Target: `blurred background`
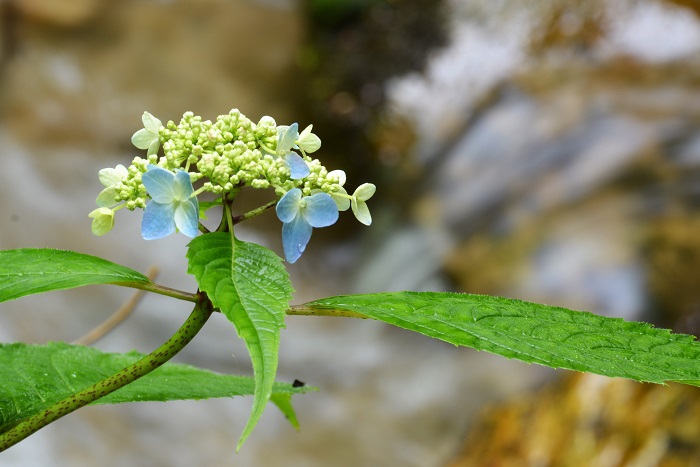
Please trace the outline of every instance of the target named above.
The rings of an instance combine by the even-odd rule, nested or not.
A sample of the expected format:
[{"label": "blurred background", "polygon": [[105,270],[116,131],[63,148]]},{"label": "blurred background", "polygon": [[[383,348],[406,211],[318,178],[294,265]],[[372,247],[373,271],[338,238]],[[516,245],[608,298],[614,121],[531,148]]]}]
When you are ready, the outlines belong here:
[{"label": "blurred background", "polygon": [[[694,0],[413,0],[202,0],[103,1],[0,0],[0,248],[53,247],[99,255],[143,272],[153,264],[161,269],[158,283],[193,291],[194,279],[186,274],[185,237],[178,235],[150,243],[140,239],[140,212],[119,211],[115,229],[105,237],[93,237],[88,216],[100,191],[97,170],[127,163],[140,152],[129,143],[145,109],[166,122],[189,110],[211,120],[235,107],[254,120],[269,114],[280,124],[311,124],[324,143],[317,155],[328,168],[347,171],[349,192],[363,181],[379,187],[369,204],[375,221],[369,229],[345,214],[334,228],[316,230],[304,257],[289,268],[299,302],[334,294],[412,289],[496,294],[650,322],[687,333],[700,334],[700,21],[700,7]],[[135,404],[81,409],[2,454],[2,465],[138,466],[243,465],[257,466],[620,465],[700,465],[700,393],[695,388],[660,387],[536,367],[441,343],[378,323],[327,318],[292,317],[283,332],[279,380],[301,380],[321,391],[294,398],[302,429],[297,434],[272,406],[238,455],[232,452],[250,410],[251,399]],[[102,286],[30,297],[1,305],[0,341],[75,340],[110,316],[130,295],[129,290]],[[95,345],[105,351],[152,350],[174,332],[189,313],[189,305],[149,296],[126,322]],[[231,325],[217,315],[177,360],[228,373],[251,374],[249,356]],[[281,252],[280,223],[271,212],[243,226],[239,235]],[[245,201],[257,205],[256,193]]]}]

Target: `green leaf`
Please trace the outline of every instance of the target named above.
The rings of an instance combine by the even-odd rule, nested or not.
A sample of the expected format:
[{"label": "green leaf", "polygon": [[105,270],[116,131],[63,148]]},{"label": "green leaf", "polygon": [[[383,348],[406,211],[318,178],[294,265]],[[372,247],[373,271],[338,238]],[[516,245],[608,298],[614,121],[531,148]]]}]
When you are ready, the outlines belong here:
[{"label": "green leaf", "polygon": [[55,290],[60,290],[95,284],[114,284],[126,282],[151,282],[148,278],[133,270],[98,257],[64,250],[46,249],[16,249],[0,251],[0,302],[16,299],[23,296]]},{"label": "green leaf", "polygon": [[208,219],[205,213],[210,209],[218,206],[222,206],[221,197],[217,197],[214,201],[198,201],[199,209],[199,219],[207,220]]},{"label": "green leaf", "polygon": [[270,399],[278,408],[285,416],[293,427],[299,432],[300,426],[296,414],[293,407],[291,403],[291,394],[285,393],[273,393],[270,398]]},{"label": "green leaf", "polygon": [[271,251],[259,245],[236,240],[231,234],[214,232],[195,238],[189,245],[188,257],[189,261],[188,271],[195,276],[201,290],[205,291],[212,302],[235,326],[239,335],[245,342],[251,357],[256,382],[253,406],[249,420],[238,443],[238,449],[253,430],[271,396],[278,363],[280,331],[284,326],[284,318],[292,292],[289,278],[280,258]]},{"label": "green leaf", "polygon": [[[132,364],[142,358],[142,354],[131,352],[124,354],[105,353],[93,348],[57,342],[44,345],[31,345],[22,343],[0,344],[0,433],[16,423],[45,409],[75,392],[82,390]],[[233,375],[225,375],[183,364],[167,363],[161,367],[130,384],[98,400],[94,404],[111,404],[128,402],[202,399],[252,395],[255,385],[252,378]],[[289,384],[276,383],[273,387],[273,397],[290,398],[292,394],[307,392],[307,387],[294,388]],[[283,409],[283,413],[289,417],[287,410]]]},{"label": "green leaf", "polygon": [[632,322],[562,308],[503,298],[470,294],[401,292],[332,297],[303,305],[312,309],[330,309],[350,311],[457,345],[470,347],[530,363],[654,383],[679,382],[700,387],[700,344],[693,336],[673,333],[644,323]]}]

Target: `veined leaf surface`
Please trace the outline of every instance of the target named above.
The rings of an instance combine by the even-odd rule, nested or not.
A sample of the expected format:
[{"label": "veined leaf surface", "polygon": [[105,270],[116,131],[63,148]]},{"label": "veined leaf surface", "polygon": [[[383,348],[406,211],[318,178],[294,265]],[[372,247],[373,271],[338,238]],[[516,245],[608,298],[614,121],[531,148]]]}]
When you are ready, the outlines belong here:
[{"label": "veined leaf surface", "polygon": [[700,386],[700,343],[693,336],[672,333],[668,330],[656,328],[646,323],[633,322],[557,307],[504,298],[470,294],[422,292],[398,292],[332,297],[305,304],[309,309],[330,309],[350,311],[457,345],[470,347],[530,363],[646,382],[661,383],[673,381]]},{"label": "veined leaf surface", "polygon": [[[82,390],[136,362],[145,356],[136,352],[122,354],[106,353],[94,348],[55,342],[44,345],[31,345],[23,343],[0,344],[0,433],[16,423],[45,409],[73,393]],[[156,370],[128,385],[96,401],[95,404],[110,404],[130,402],[202,399],[253,395],[255,384],[252,378],[234,375],[225,375],[183,364],[167,363]],[[293,394],[308,392],[308,387],[295,388],[290,384],[275,383],[272,394],[285,400]],[[291,406],[287,405],[282,412],[293,421],[293,411],[289,412]]]},{"label": "veined leaf surface", "polygon": [[27,249],[4,250],[0,251],[0,302],[16,299],[23,296],[56,290],[68,289],[87,285],[132,282],[151,282],[147,277],[133,270],[98,257],[65,250],[47,249]]},{"label": "veined leaf surface", "polygon": [[280,333],[292,291],[288,275],[280,258],[268,249],[256,244],[239,241],[228,233],[213,232],[196,238],[190,243],[188,254],[189,264],[188,271],[196,277],[200,289],[206,292],[212,302],[235,326],[239,335],[245,342],[252,360],[256,385],[251,415],[239,441],[238,449],[252,431],[270,399],[277,369]]}]

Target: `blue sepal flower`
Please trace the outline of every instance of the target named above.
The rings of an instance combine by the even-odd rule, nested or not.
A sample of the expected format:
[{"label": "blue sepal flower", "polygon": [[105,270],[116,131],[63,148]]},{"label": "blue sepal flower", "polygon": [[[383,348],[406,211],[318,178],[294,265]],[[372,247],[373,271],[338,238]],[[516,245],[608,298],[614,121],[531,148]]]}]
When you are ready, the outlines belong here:
[{"label": "blue sepal flower", "polygon": [[191,195],[194,193],[189,173],[180,170],[174,173],[151,164],[142,176],[142,182],[151,198],[144,211],[142,222],[142,235],[144,239],[149,240],[162,238],[171,234],[177,230],[190,237],[195,237],[198,232],[199,211],[197,198]]},{"label": "blue sepal flower", "polygon": [[294,180],[303,178],[309,175],[310,170],[306,162],[297,154],[293,152],[289,152],[285,157],[285,162],[290,170],[290,178]]},{"label": "blue sepal flower", "polygon": [[335,223],[339,216],[338,207],[328,193],[319,193],[309,196],[302,196],[302,191],[297,187],[288,192],[281,198],[276,207],[278,218],[283,222],[282,237],[284,251],[287,261],[291,263],[296,262],[304,251],[310,239],[313,228],[317,228],[329,226]]},{"label": "blue sepal flower", "polygon": [[299,137],[298,127],[298,123],[294,123],[288,127],[280,127],[278,135],[278,141],[276,150],[278,155],[284,157],[285,162],[291,171],[290,178],[295,180],[304,178],[309,175],[310,170],[307,164],[302,157],[291,150],[295,147],[296,142]]}]

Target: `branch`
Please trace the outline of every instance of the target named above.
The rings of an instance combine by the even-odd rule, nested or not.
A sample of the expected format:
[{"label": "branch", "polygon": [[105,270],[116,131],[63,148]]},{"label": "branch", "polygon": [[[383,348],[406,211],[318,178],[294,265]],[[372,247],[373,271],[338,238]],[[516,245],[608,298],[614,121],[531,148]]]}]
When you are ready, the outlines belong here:
[{"label": "branch", "polygon": [[174,335],[157,349],[137,362],[117,373],[83,390],[69,396],[37,414],[22,421],[0,436],[0,452],[14,445],[47,425],[72,412],[101,398],[144,376],[164,364],[185,347],[201,329],[213,311],[210,301],[205,301],[196,305],[188,318]]}]

